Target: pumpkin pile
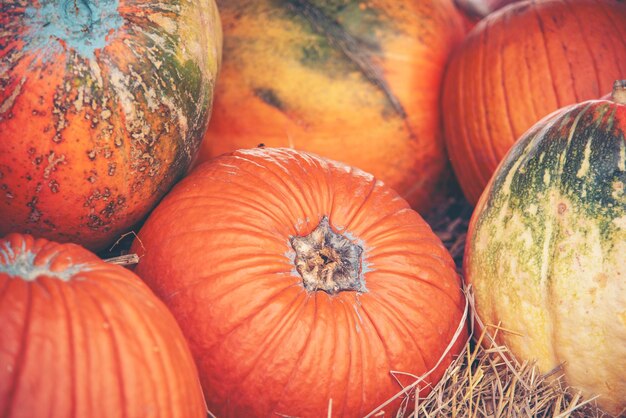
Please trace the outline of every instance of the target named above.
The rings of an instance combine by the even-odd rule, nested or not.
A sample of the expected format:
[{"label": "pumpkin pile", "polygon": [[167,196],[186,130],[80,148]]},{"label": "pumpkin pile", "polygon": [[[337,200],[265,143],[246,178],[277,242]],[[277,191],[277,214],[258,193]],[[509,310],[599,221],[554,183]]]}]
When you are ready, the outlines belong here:
[{"label": "pumpkin pile", "polygon": [[[0,416],[230,417],[495,416],[626,414],[626,80],[626,4],[618,0],[183,0],[169,3],[125,0],[7,0],[0,7],[0,249]],[[529,397],[522,408],[515,405],[514,397]]]}]

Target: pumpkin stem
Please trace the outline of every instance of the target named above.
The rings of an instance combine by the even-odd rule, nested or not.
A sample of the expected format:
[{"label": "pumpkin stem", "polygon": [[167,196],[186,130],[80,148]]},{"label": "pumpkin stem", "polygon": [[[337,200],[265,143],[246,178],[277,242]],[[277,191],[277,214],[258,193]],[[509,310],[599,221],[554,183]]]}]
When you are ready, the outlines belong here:
[{"label": "pumpkin stem", "polygon": [[322,290],[332,295],[342,291],[351,291],[366,292],[365,284],[361,269],[361,259],[363,248],[342,235],[334,232],[330,226],[328,217],[324,216],[317,227],[309,235],[301,237],[292,237],[289,242],[296,253],[294,262],[296,269],[303,279],[304,288],[310,291]]},{"label": "pumpkin stem", "polygon": [[619,104],[626,104],[626,80],[617,80],[614,82],[611,100]]}]

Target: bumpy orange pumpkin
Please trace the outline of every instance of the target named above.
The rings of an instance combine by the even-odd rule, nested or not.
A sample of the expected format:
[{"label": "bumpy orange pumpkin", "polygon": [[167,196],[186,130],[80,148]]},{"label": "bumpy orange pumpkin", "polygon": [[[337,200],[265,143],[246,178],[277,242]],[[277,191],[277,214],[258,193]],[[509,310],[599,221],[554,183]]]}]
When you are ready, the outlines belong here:
[{"label": "bumpy orange pumpkin", "polygon": [[221,28],[214,0],[192,0],[176,2],[121,0],[43,0],[36,2],[6,0],[0,7],[0,188],[0,236],[10,232],[26,232],[56,240],[77,242],[94,250],[101,249],[142,218],[187,169],[196,155],[210,115],[214,84],[221,54]]},{"label": "bumpy orange pumpkin", "polygon": [[610,92],[615,79],[626,78],[626,3],[614,0],[546,0],[515,3],[486,17],[470,33],[451,61],[445,78],[443,98],[445,138],[448,152],[455,172],[465,195],[471,203],[475,204],[501,159],[517,139],[538,120],[563,106],[590,99],[597,99]]},{"label": "bumpy orange pumpkin", "polygon": [[338,160],[372,173],[396,190],[416,208],[423,212],[431,206],[447,162],[440,130],[440,91],[444,68],[451,50],[462,38],[464,22],[450,0],[307,1],[303,0],[217,0],[224,26],[224,60],[216,89],[214,113],[198,158],[202,161],[237,149],[255,147],[259,144],[295,148]]},{"label": "bumpy orange pumpkin", "polygon": [[[135,270],[171,308],[187,337],[198,366],[209,409],[219,417],[276,416],[326,417],[331,399],[333,417],[363,417],[402,389],[398,380],[406,385],[433,368],[420,384],[420,395],[426,395],[466,340],[462,323],[464,303],[453,261],[439,239],[403,199],[369,174],[316,156],[287,149],[255,149],[226,155],[200,166],[174,188],[148,218],[132,249],[144,255]],[[383,408],[388,415],[398,409],[399,399]]]},{"label": "bumpy orange pumpkin", "polygon": [[180,329],[169,311],[136,275],[122,267],[106,263],[85,249],[73,244],[60,244],[24,235],[11,234],[0,240],[0,415],[4,417],[129,417],[198,418],[206,417],[206,409],[194,362]]}]

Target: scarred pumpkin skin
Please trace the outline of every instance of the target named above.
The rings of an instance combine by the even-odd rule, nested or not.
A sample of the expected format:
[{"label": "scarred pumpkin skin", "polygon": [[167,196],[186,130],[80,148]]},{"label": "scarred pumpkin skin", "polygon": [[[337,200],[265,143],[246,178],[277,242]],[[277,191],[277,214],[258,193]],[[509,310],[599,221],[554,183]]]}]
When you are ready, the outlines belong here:
[{"label": "scarred pumpkin skin", "polygon": [[498,325],[513,332],[499,331],[496,340],[507,347],[520,361],[536,359],[541,372],[547,372],[561,364],[568,384],[582,390],[586,396],[599,395],[598,404],[610,412],[617,413],[626,407],[626,158],[626,106],[604,100],[581,103],[559,111],[537,124],[517,142],[504,159],[480,200],[471,219],[464,261],[465,278],[474,288],[477,313],[485,325]]},{"label": "scarred pumpkin skin", "polygon": [[274,147],[288,147],[311,152],[346,163],[372,173],[398,192],[422,213],[431,207],[439,191],[437,187],[449,169],[441,135],[439,100],[444,67],[450,52],[464,35],[464,22],[451,0],[372,1],[272,0],[219,0],[218,4],[224,27],[224,60],[217,87],[213,117],[201,148],[199,161],[205,161],[221,154],[243,148],[253,148],[261,143]]},{"label": "scarred pumpkin skin", "polygon": [[44,0],[39,2],[8,0],[0,4],[0,59],[2,63],[0,74],[0,235],[13,231],[26,232],[63,242],[73,241],[94,250],[100,250],[142,218],[187,169],[196,155],[211,112],[213,90],[221,53],[221,28],[214,0],[184,0],[160,3],[129,0]]},{"label": "scarred pumpkin skin", "polygon": [[[198,365],[209,410],[219,417],[276,416],[326,417],[332,399],[332,417],[363,417],[402,389],[392,372],[397,371],[419,376],[435,367],[420,386],[420,396],[425,396],[463,346],[467,336],[462,321],[465,305],[454,264],[446,249],[424,221],[397,194],[370,175],[356,169],[309,154],[288,149],[255,149],[234,152],[199,166],[173,189],[149,216],[131,250],[143,255],[135,271],[167,304],[181,325]],[[305,288],[298,252],[303,240],[327,221],[333,233],[361,249],[357,272],[362,283],[353,290],[334,292]],[[386,417],[398,410],[399,400],[383,408]],[[404,385],[416,380],[405,374],[395,374]],[[461,324],[457,340],[452,338]],[[449,343],[453,348],[443,356]]]},{"label": "scarred pumpkin skin", "polygon": [[487,16],[471,31],[452,57],[445,76],[442,100],[443,104],[444,136],[453,169],[466,197],[471,204],[476,203],[498,164],[516,140],[543,117],[564,106],[602,97],[609,93],[614,80],[626,78],[626,3],[615,0],[548,0],[518,2]]},{"label": "scarred pumpkin skin", "polygon": [[165,306],[135,274],[125,268],[107,263],[83,248],[74,244],[61,244],[18,234],[10,234],[0,240],[0,410],[0,415],[7,418],[28,417],[123,417],[206,418],[206,409],[193,358],[177,323]]}]

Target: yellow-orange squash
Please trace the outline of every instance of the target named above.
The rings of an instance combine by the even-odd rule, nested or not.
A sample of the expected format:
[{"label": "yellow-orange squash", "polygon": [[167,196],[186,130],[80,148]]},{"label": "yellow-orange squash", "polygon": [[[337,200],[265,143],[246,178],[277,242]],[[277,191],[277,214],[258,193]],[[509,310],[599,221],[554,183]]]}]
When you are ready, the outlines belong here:
[{"label": "yellow-orange squash", "polygon": [[[316,156],[287,149],[260,149],[235,152],[199,166],[176,186],[150,215],[132,249],[143,255],[135,270],[170,307],[187,337],[198,366],[209,409],[218,417],[327,416],[330,404],[332,417],[363,417],[403,390],[401,384],[415,383],[424,397],[465,343],[463,319],[465,305],[453,261],[439,239],[402,198],[367,173]],[[386,416],[394,416],[404,395],[382,408]],[[431,370],[418,385],[415,380]]]},{"label": "yellow-orange squash", "polygon": [[626,77],[626,3],[615,0],[545,0],[517,2],[486,17],[469,34],[450,62],[444,82],[443,99],[444,132],[447,148],[454,170],[465,195],[471,204],[475,204],[501,159],[517,139],[538,120],[563,106],[591,99],[598,99],[610,92],[614,80]]},{"label": "yellow-orange squash", "polygon": [[220,59],[221,45],[220,22],[214,0],[183,0],[175,2],[124,0],[52,0],[30,1],[4,0],[0,7],[0,236],[10,232],[25,232],[62,242],[73,241],[94,250],[102,249],[144,216],[187,169],[196,155],[211,112],[213,89]]},{"label": "yellow-orange squash", "polygon": [[440,90],[444,68],[451,50],[461,40],[465,24],[450,0],[371,0],[315,1],[301,0],[217,0],[224,27],[224,60],[216,88],[214,112],[198,160],[205,160],[236,149],[256,147],[259,143],[308,151],[340,161],[372,173],[398,192],[421,212],[431,206],[447,162],[440,130]]}]

